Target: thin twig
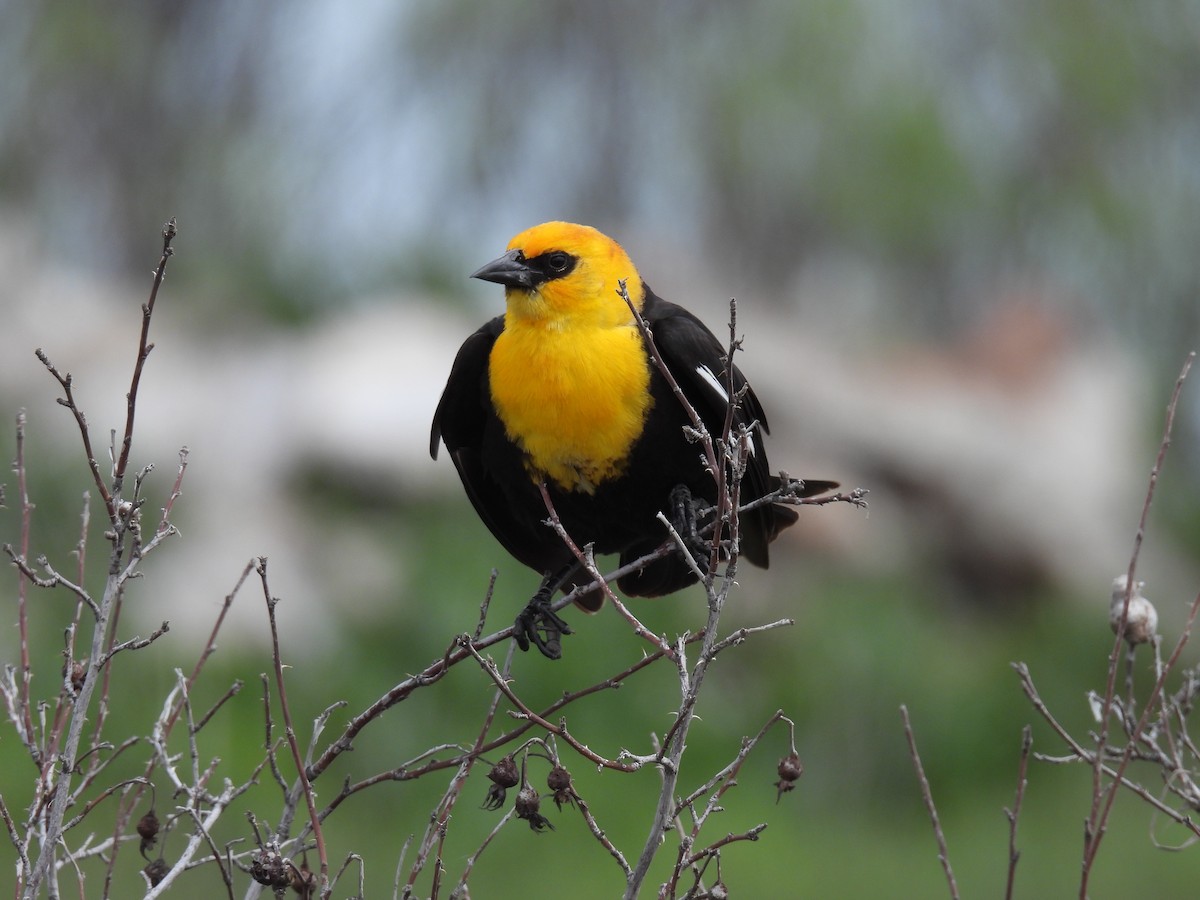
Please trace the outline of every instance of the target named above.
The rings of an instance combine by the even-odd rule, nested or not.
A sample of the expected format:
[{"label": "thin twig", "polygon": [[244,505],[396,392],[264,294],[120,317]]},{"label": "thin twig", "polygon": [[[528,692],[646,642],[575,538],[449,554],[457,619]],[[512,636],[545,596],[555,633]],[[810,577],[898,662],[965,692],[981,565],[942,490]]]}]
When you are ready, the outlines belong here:
[{"label": "thin twig", "polygon": [[458,883],[450,893],[451,900],[456,900],[461,897],[467,896],[467,884],[476,864],[483,853],[502,829],[516,814],[515,806],[508,809],[494,827],[484,838],[476,850],[468,856],[463,870],[459,878]]},{"label": "thin twig", "polygon": [[552,723],[529,708],[512,689],[510,685],[490,658],[484,658],[469,641],[465,641],[468,651],[492,680],[499,690],[517,709],[520,716],[531,721],[547,732],[560,738],[574,749],[578,753],[599,767],[625,772],[635,771],[641,767],[641,762],[625,763],[607,759],[593,751],[585,744],[570,734],[563,719],[558,724]]},{"label": "thin twig", "polygon": [[[231,591],[225,597],[207,641],[202,649],[192,670],[184,682],[185,690],[190,692],[196,684],[207,661],[214,652],[219,635],[234,599],[255,567],[255,560],[249,560]],[[134,810],[141,802],[142,791],[140,786],[131,791],[127,801],[123,803],[114,825],[114,838],[124,833]],[[164,741],[169,736],[182,710],[182,704],[170,708],[163,726]],[[156,759],[152,756],[148,761],[142,776],[149,781],[156,766]],[[119,844],[116,844],[109,861],[109,878],[116,863]],[[209,718],[206,714],[198,728]]]},{"label": "thin twig", "polygon": [[174,530],[174,526],[170,522],[170,517],[175,503],[182,494],[182,483],[187,470],[189,451],[188,446],[183,446],[179,452],[179,464],[175,481],[170,494],[162,509],[162,514],[156,530],[156,534]]},{"label": "thin twig", "polygon": [[709,469],[716,479],[719,467],[712,439],[705,424],[697,411],[685,394],[660,353],[654,341],[652,331],[642,316],[640,310],[633,302],[630,296],[626,279],[621,279],[618,283],[617,293],[624,301],[630,310],[654,365],[662,375],[691,422],[692,427],[696,432]]},{"label": "thin twig", "polygon": [[921,762],[907,708],[904,704],[900,709],[911,758],[920,786],[924,802],[929,813],[939,850],[939,857],[948,885],[951,897],[958,900],[959,892],[950,862],[944,834],[937,812],[930,786]]},{"label": "thin twig", "polygon": [[1108,741],[1110,714],[1115,694],[1119,659],[1124,641],[1128,615],[1128,608],[1135,581],[1136,568],[1158,479],[1170,445],[1176,409],[1183,385],[1195,357],[1193,351],[1185,359],[1167,407],[1163,432],[1155,462],[1151,472],[1127,570],[1127,589],[1122,613],[1110,654],[1093,777],[1092,805],[1085,825],[1085,837],[1080,890],[1080,898],[1087,898],[1090,873],[1106,829],[1106,824],[1116,789],[1111,787],[1107,797],[1102,782],[1101,761]]},{"label": "thin twig", "polygon": [[174,252],[171,244],[177,233],[176,219],[172,217],[165,225],[162,234],[163,241],[161,258],[155,269],[150,296],[142,308],[142,322],[137,356],[127,398],[127,414],[120,454],[116,462],[113,475],[113,495],[119,495],[128,464],[132,444],[136,406],[140,383],[146,360],[154,346],[149,340],[149,329],[156,299],[165,275],[167,264]]},{"label": "thin twig", "polygon": [[1032,744],[1032,728],[1027,724],[1023,730],[1017,785],[1013,807],[1004,811],[1009,824],[1009,857],[1005,896],[1005,900],[1012,900],[1015,882],[1016,869],[1020,854],[1016,843],[1018,821],[1027,784],[1027,773]]},{"label": "thin twig", "polygon": [[[41,766],[41,756],[34,735],[31,713],[32,706],[30,684],[33,676],[30,658],[27,603],[28,595],[26,578],[18,578],[18,621],[21,669],[19,712],[22,720],[21,725],[22,738],[36,765]],[[26,417],[25,410],[20,410],[16,418],[16,455],[15,470],[21,519],[20,534],[20,557],[22,561],[28,558],[31,530],[32,505],[29,500],[25,459],[25,439]]]},{"label": "thin twig", "polygon": [[592,835],[605,849],[618,865],[626,879],[632,874],[632,870],[624,855],[615,845],[595,819],[588,805],[584,799],[576,794],[573,800],[574,804],[578,809]]},{"label": "thin twig", "polygon": [[485,627],[487,616],[494,593],[495,586],[499,573],[497,569],[493,568],[490,573],[488,585],[485,594],[484,598],[480,605],[479,616],[476,628],[473,634],[473,641],[479,641]]},{"label": "thin twig", "polygon": [[[701,831],[710,816],[719,809],[726,792],[736,785],[737,775],[745,761],[773,726],[786,718],[781,710],[777,710],[764,724],[754,737],[744,739],[737,755],[731,762],[690,794],[677,803],[674,818],[677,823],[684,809],[692,809],[693,821],[691,829],[686,831],[681,828],[681,840],[676,862],[671,875],[660,893],[674,897],[678,882],[684,869],[692,867],[716,855],[720,849],[735,840],[757,840],[758,834],[767,827],[764,823],[740,835],[730,835],[696,852],[692,852]],[[701,810],[696,809],[695,802],[714,787],[718,787]]]},{"label": "thin twig", "polygon": [[3,820],[11,841],[17,853],[19,861],[18,876],[16,888],[19,894],[23,878],[30,870],[30,862],[27,852],[27,843],[23,838],[4,801],[0,794],[0,816]]},{"label": "thin twig", "polygon": [[114,645],[105,655],[102,660],[102,664],[107,664],[117,653],[127,650],[141,649],[149,645],[169,631],[169,622],[163,621],[159,628],[155,629],[147,638],[135,637]]},{"label": "thin twig", "polygon": [[628,621],[637,635],[650,643],[658,650],[664,650],[669,653],[669,646],[664,640],[650,631],[622,604],[597,568],[591,546],[581,549],[567,532],[556,510],[545,481],[540,481],[538,487],[549,516],[548,522],[602,592],[607,600],[614,605]]},{"label": "thin twig", "polygon": [[[718,587],[711,574],[701,581],[706,593],[708,613],[696,662],[689,670],[682,638],[677,642],[674,659],[680,683],[680,704],[674,721],[655,756],[661,778],[658,802],[646,840],[625,886],[623,900],[634,900],[638,895],[665,834],[676,820],[675,795],[681,761],[701,689],[714,654],[721,613],[735,578],[738,561],[739,491],[747,462],[749,446],[744,439],[733,440],[732,429],[733,415],[726,415],[725,428],[719,439],[722,447],[734,452],[721,451],[719,463],[716,442],[678,388],[638,310],[630,303],[652,358],[666,380],[670,383],[693,422],[717,488],[709,573],[715,572],[715,560],[721,555],[721,529],[728,528],[729,542],[724,578]],[[731,328],[731,339],[726,357],[726,368],[732,371],[734,354],[740,346]],[[741,395],[730,390],[730,406],[738,403]],[[731,301],[731,318],[737,307]],[[623,284],[621,293],[627,298]]]},{"label": "thin twig", "polygon": [[59,383],[64,395],[56,401],[71,412],[79,429],[85,455],[93,481],[104,503],[110,524],[116,525],[118,518],[113,496],[101,472],[93,450],[90,432],[86,417],[75,401],[72,384],[73,380],[71,373],[63,373],[50,360],[44,351],[38,347],[34,354],[47,370]]},{"label": "thin twig", "polygon": [[[444,838],[448,821],[483,745],[493,722],[501,700],[501,691],[496,691],[491,699],[475,741],[473,751],[463,759],[435,811],[417,852],[417,856],[402,894],[404,898],[411,897],[416,881],[424,867],[434,840]],[[499,676],[499,682],[505,682],[512,663],[515,645],[510,643],[504,666],[505,676]],[[435,888],[442,871],[440,841],[434,876]],[[431,896],[437,896],[434,889]]]},{"label": "thin twig", "polygon": [[[463,750],[461,754],[441,759],[433,759],[423,765],[414,768],[411,761],[396,768],[371,776],[353,784],[347,784],[321,813],[323,820],[348,797],[381,782],[416,780],[432,772],[460,766],[468,753],[482,757],[514,742],[534,728],[539,720],[546,720],[568,705],[599,691],[615,689],[631,676],[657,662],[665,654],[658,652],[643,657],[623,671],[577,691],[566,692],[534,717],[524,718],[520,724],[488,741],[476,749]],[[415,761],[419,761],[453,745],[442,745],[428,750],[418,756]],[[687,642],[700,640],[700,635],[690,635]]]},{"label": "thin twig", "polygon": [[1068,746],[1072,752],[1071,756],[1061,760],[1035,753],[1034,757],[1040,760],[1054,762],[1079,762],[1093,767],[1099,762],[1106,777],[1112,779],[1169,818],[1200,836],[1200,824],[1165,804],[1139,784],[1130,780],[1106,764],[1102,756],[1085,748],[1057,719],[1049,709],[1037,690],[1027,666],[1023,663],[1018,662],[1011,664],[1021,681],[1023,691],[1034,708]]},{"label": "thin twig", "polygon": [[365,896],[365,864],[363,858],[358,854],[353,852],[348,854],[342,865],[332,880],[331,887],[336,887],[337,883],[346,872],[352,864],[357,864],[358,876],[358,889],[352,900],[362,900]]},{"label": "thin twig", "polygon": [[287,744],[291,750],[303,796],[309,813],[309,822],[316,845],[319,862],[319,884],[322,897],[327,897],[330,889],[328,859],[323,832],[315,801],[315,797],[299,747],[288,702],[275,611],[278,599],[270,593],[267,576],[267,557],[259,557],[256,570],[259,575],[267,608],[272,647],[272,658],[280,707]]}]

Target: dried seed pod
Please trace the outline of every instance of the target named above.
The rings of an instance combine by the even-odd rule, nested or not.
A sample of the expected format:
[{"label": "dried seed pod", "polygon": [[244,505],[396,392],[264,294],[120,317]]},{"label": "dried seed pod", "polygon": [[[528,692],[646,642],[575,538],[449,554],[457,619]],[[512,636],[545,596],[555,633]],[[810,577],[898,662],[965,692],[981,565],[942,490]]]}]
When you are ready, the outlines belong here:
[{"label": "dried seed pod", "polygon": [[146,865],[142,871],[149,882],[151,888],[156,887],[163,879],[166,875],[169,869],[163,857],[159,857]]},{"label": "dried seed pod", "polygon": [[[1153,640],[1157,632],[1158,615],[1154,605],[1141,594],[1145,582],[1137,581],[1134,585],[1129,597],[1128,611],[1124,635],[1131,647]],[[1125,597],[1128,585],[1128,574],[1123,574],[1113,579],[1110,610],[1110,624],[1115,634],[1119,631],[1121,619],[1125,609]]]},{"label": "dried seed pod", "polygon": [[555,765],[547,776],[547,784],[552,793],[552,798],[560,812],[564,804],[573,805],[578,796],[574,790],[570,773],[566,768],[560,765]]},{"label": "dried seed pod", "polygon": [[264,847],[252,858],[250,866],[250,874],[257,883],[274,888],[285,888],[291,885],[291,875],[292,865],[280,853],[277,847],[272,843]]},{"label": "dried seed pod", "polygon": [[508,755],[495,764],[489,772],[488,777],[493,783],[487,793],[483,808],[489,810],[499,809],[504,803],[507,789],[517,785],[520,780],[519,770],[512,755]]},{"label": "dried seed pod", "polygon": [[69,678],[72,691],[76,696],[81,691],[87,674],[87,666],[88,660],[86,657],[80,660],[75,660],[71,663],[69,672],[64,671],[64,676]]},{"label": "dried seed pod", "polygon": [[539,813],[540,798],[537,792],[530,785],[526,784],[520,790],[515,802],[515,807],[518,817],[528,821],[532,830],[540,832],[547,828],[554,830],[552,823]]},{"label": "dried seed pod", "polygon": [[140,850],[145,858],[146,851],[155,845],[160,828],[160,823],[153,808],[152,808],[138,820],[136,827],[137,832],[141,838]]},{"label": "dried seed pod", "polygon": [[803,765],[797,753],[793,752],[780,759],[777,770],[780,779],[775,785],[778,791],[777,798],[777,803],[782,795],[794,789],[795,785],[803,771]]}]

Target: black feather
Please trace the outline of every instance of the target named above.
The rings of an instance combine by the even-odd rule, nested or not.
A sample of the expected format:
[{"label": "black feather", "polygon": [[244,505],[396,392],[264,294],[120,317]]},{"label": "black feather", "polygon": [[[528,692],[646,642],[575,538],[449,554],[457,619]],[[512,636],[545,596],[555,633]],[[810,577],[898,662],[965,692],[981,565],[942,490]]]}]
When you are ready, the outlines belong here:
[{"label": "black feather", "polygon": [[[492,404],[488,378],[488,362],[493,344],[505,325],[499,316],[478,329],[461,347],[433,419],[430,451],[436,459],[439,440],[446,444],[474,508],[499,542],[519,561],[541,573],[559,570],[573,560],[570,552],[545,521],[548,513],[519,446],[510,440]],[[580,547],[593,542],[597,553],[620,553],[622,565],[635,560],[658,547],[668,535],[656,515],[668,509],[668,496],[677,485],[685,485],[697,501],[716,503],[714,477],[704,469],[702,447],[684,437],[690,420],[661,372],[651,363],[651,403],[641,436],[635,441],[620,475],[601,482],[591,494],[548,486],[554,505],[566,529]],[[725,385],[725,348],[700,320],[678,305],[660,299],[647,288],[642,311],[661,356],[708,429],[715,436],[722,434],[728,403],[700,372],[702,366]],[[764,496],[779,485],[771,473],[762,436],[769,428],[761,405],[739,369],[733,368],[733,389],[745,392],[734,419],[734,428],[755,423],[755,449],[740,490],[743,504]],[[741,517],[741,554],[756,566],[768,566],[768,544],[797,518],[794,508],[768,503]],[[697,580],[687,562],[677,552],[619,580],[621,591],[631,596],[658,596],[681,589]],[[810,482],[807,493],[817,493],[833,486],[827,482]]]}]

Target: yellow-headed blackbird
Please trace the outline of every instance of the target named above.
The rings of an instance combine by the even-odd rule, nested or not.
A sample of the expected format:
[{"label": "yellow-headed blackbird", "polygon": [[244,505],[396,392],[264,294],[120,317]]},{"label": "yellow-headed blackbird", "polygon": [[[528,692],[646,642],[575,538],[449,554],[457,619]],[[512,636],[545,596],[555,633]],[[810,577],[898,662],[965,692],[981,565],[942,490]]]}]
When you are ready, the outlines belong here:
[{"label": "yellow-headed blackbird", "polygon": [[[695,534],[695,506],[711,506],[717,498],[714,477],[705,467],[701,447],[687,437],[688,415],[648,353],[648,347],[618,286],[623,281],[669,370],[711,434],[721,436],[729,407],[725,348],[690,312],[653,294],[621,247],[592,227],[550,221],[516,235],[505,254],[471,275],[505,286],[506,313],[484,324],[461,346],[434,416],[430,449],[434,459],[443,440],[475,509],[493,534],[516,559],[544,575],[542,585],[516,623],[515,636],[523,650],[532,642],[551,659],[560,655],[560,636],[571,631],[548,607],[555,592],[589,580],[570,550],[546,522],[548,512],[538,486],[544,482],[564,528],[580,547],[592,542],[596,553],[619,553],[622,566],[658,548],[667,536],[659,511]],[[757,398],[735,366],[732,385],[741,398],[735,405],[734,425],[751,427],[752,452],[741,489],[743,504],[764,496],[780,485],[771,473],[761,438],[768,423]],[[694,568],[676,551],[618,579],[619,589],[630,596],[660,596],[695,582]],[[767,567],[769,541],[798,518],[793,508],[766,503],[740,516],[740,550],[750,562]],[[808,481],[799,493],[812,494],[833,487],[832,483]],[[598,609],[597,593],[582,602]]]}]

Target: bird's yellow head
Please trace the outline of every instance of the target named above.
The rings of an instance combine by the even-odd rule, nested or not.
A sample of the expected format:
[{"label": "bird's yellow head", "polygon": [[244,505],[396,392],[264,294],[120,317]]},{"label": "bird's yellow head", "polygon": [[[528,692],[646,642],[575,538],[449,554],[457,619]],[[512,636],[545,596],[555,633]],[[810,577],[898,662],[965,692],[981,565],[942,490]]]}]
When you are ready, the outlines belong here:
[{"label": "bird's yellow head", "polygon": [[509,319],[554,328],[585,323],[597,327],[612,327],[632,323],[632,315],[618,292],[620,280],[624,279],[631,300],[640,309],[644,299],[644,287],[636,268],[618,243],[592,227],[563,222],[548,222],[526,230],[512,238],[504,255],[482,267],[470,276],[505,285]]}]

